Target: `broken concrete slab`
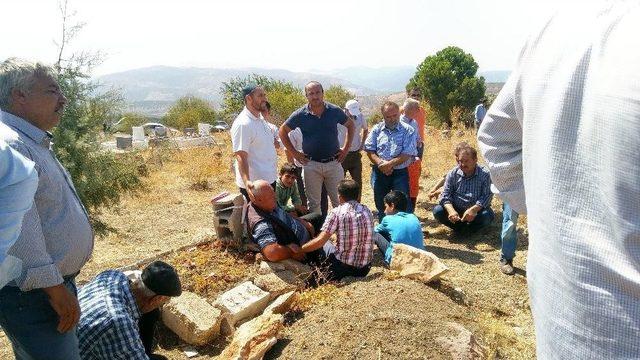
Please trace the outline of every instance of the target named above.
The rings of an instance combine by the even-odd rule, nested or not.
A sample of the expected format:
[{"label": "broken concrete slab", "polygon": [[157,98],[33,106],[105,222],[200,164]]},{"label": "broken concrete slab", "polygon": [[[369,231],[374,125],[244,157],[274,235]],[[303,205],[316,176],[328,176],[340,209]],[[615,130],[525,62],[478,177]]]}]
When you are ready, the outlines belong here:
[{"label": "broken concrete slab", "polygon": [[170,302],[163,306],[162,313],[162,319],[165,325],[180,337],[184,342],[194,345],[203,345],[208,343],[214,339],[219,335],[222,315],[221,311],[210,305],[206,300],[191,292],[183,291],[180,297],[172,298]]},{"label": "broken concrete slab", "polygon": [[485,348],[481,346],[476,337],[467,329],[462,325],[452,322],[447,325],[457,334],[451,337],[440,337],[436,339],[436,342],[449,352],[454,360],[481,360],[486,358],[486,352]]},{"label": "broken concrete slab", "polygon": [[258,274],[263,275],[267,274],[286,270],[286,269],[285,265],[279,262],[274,262],[262,261],[260,264],[258,271]]},{"label": "broken concrete slab", "polygon": [[399,272],[401,276],[421,281],[427,283],[437,279],[449,270],[449,269],[435,254],[403,244],[393,244],[392,260],[389,268]]},{"label": "broken concrete slab", "polygon": [[219,359],[257,360],[263,358],[265,353],[276,343],[280,332],[283,327],[283,316],[279,314],[268,313],[255,318],[241,325],[235,332],[233,339],[220,355]]},{"label": "broken concrete slab", "polygon": [[306,277],[310,275],[313,271],[312,267],[295,260],[291,259],[286,259],[277,263],[284,265],[285,269],[293,272],[300,277],[302,275]]},{"label": "broken concrete slab", "polygon": [[290,310],[293,303],[297,300],[298,296],[297,292],[292,291],[279,296],[270,303],[264,311],[264,314],[270,313],[279,314],[283,314]]},{"label": "broken concrete slab", "polygon": [[263,290],[269,292],[271,296],[270,299],[272,300],[279,296],[288,292],[296,290],[303,287],[303,282],[299,280],[297,276],[294,272],[287,270],[258,276],[254,280],[254,284]]},{"label": "broken concrete slab", "polygon": [[236,323],[244,319],[253,317],[261,313],[267,306],[271,298],[270,293],[262,290],[251,282],[247,281],[226,292],[219,296],[214,305],[224,313],[229,314],[228,321],[231,326],[235,326]]}]

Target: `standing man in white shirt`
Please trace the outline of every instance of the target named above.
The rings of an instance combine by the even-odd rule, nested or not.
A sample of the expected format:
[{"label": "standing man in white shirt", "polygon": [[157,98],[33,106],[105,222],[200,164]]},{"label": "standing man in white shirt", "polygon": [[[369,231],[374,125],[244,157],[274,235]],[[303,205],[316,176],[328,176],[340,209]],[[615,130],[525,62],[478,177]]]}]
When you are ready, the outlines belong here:
[{"label": "standing man in white shirt", "polygon": [[[362,189],[362,168],[361,151],[363,147],[364,140],[368,134],[368,127],[360,108],[358,101],[353,99],[346,102],[345,107],[345,113],[351,118],[354,123],[354,134],[349,151],[342,164],[345,175],[349,172],[351,178],[359,184]],[[343,147],[346,141],[347,133],[347,129],[344,125],[338,124],[339,147]],[[357,199],[359,203],[361,199],[361,189]]]},{"label": "standing man in white shirt", "polygon": [[231,128],[232,146],[236,160],[235,167],[236,184],[247,201],[253,201],[253,181],[261,179],[271,184],[274,189],[277,176],[277,154],[274,145],[274,136],[269,124],[261,117],[261,112],[267,111],[267,96],[263,88],[254,84],[251,84],[241,90],[245,104],[244,108],[234,121]]},{"label": "standing man in white shirt", "polygon": [[479,145],[490,169],[492,179],[500,194],[517,213],[527,215],[530,239],[527,266],[527,276],[537,340],[537,357],[542,359],[637,359],[640,355],[640,47],[634,46],[640,33],[640,3],[619,1],[606,3],[583,3],[551,18],[528,41],[512,74],[489,110],[479,130]]}]

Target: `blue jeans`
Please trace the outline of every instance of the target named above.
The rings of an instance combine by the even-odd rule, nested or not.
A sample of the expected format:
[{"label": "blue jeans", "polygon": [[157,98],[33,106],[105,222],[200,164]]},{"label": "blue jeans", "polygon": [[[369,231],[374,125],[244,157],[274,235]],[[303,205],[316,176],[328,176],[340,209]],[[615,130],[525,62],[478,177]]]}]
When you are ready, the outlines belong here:
[{"label": "blue jeans", "polygon": [[[36,289],[23,293],[19,288],[12,286],[5,286],[0,292],[0,324],[12,344],[15,358],[19,360],[80,360],[78,340],[75,327],[66,333],[59,333],[57,329],[59,318],[49,303],[48,296],[42,289]],[[73,279],[68,279],[63,283],[73,294],[77,295],[77,290]]]},{"label": "blue jeans", "polygon": [[409,177],[407,168],[393,170],[392,174],[388,176],[383,174],[377,167],[372,167],[371,180],[371,184],[374,194],[374,200],[378,215],[379,220],[381,221],[385,214],[384,213],[385,206],[384,201],[384,196],[390,192],[388,191],[395,190],[402,191],[408,198],[409,190]]},{"label": "blue jeans", "polygon": [[508,203],[503,201],[503,216],[501,236],[501,259],[510,260],[514,259],[517,245],[517,229],[516,227],[518,219],[518,213],[511,209]]},{"label": "blue jeans", "polygon": [[[433,214],[436,220],[455,231],[465,231],[475,232],[488,225],[493,221],[495,216],[493,212],[490,208],[484,208],[479,212],[477,214],[473,221],[469,223],[460,221],[456,223],[452,223],[448,218],[448,213],[444,207],[440,205],[436,205],[433,209]],[[455,209],[461,217],[465,210],[461,209]]]}]

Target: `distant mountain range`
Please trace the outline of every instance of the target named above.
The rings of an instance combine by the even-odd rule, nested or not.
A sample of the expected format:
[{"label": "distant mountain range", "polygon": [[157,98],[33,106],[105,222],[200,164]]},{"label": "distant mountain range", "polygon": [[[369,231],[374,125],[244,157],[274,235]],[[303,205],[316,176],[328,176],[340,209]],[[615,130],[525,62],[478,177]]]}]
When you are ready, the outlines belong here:
[{"label": "distant mountain range", "polygon": [[[185,95],[194,95],[208,100],[218,107],[221,101],[220,87],[222,83],[237,77],[245,77],[254,73],[289,82],[301,87],[309,81],[317,80],[327,87],[334,84],[341,85],[359,96],[381,95],[404,91],[405,86],[414,73],[416,68],[408,66],[375,68],[363,67],[351,67],[329,71],[295,72],[279,69],[250,68],[230,69],[183,67],[154,66],[100,76],[97,80],[108,88],[116,88],[122,91],[131,111],[138,111],[151,116],[162,116],[174,101]],[[491,71],[482,73],[487,82],[505,82],[509,71]]]}]

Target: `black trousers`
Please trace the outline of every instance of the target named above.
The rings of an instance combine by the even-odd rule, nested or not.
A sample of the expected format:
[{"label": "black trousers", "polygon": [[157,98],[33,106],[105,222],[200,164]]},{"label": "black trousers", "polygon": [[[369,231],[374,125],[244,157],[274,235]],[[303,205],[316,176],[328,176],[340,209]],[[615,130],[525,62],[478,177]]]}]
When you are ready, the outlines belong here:
[{"label": "black trousers", "polygon": [[148,313],[142,314],[142,315],[139,321],[139,325],[140,337],[144,346],[146,354],[151,357],[155,345],[154,341],[157,324],[160,318],[160,309],[156,309]]}]

